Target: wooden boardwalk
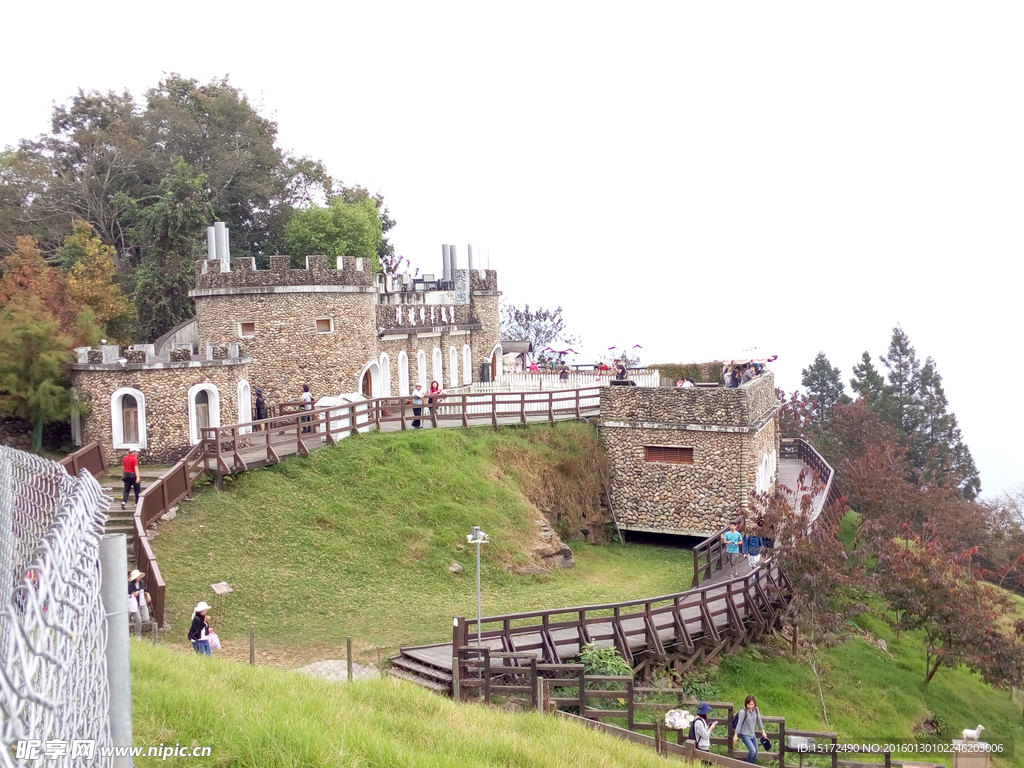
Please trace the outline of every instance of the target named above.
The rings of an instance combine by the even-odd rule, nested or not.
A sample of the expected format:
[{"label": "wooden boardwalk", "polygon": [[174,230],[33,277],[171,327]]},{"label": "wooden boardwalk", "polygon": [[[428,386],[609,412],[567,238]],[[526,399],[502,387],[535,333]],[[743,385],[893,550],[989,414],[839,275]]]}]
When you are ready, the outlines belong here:
[{"label": "wooden boardwalk", "polygon": [[[740,575],[735,578],[720,570],[698,588],[672,595],[648,599],[637,603],[565,608],[541,613],[522,614],[512,621],[527,622],[530,617],[548,615],[549,636],[557,658],[544,653],[544,629],[535,626],[511,627],[508,635],[487,630],[487,625],[505,622],[505,617],[484,617],[483,645],[495,652],[515,652],[535,655],[541,662],[556,663],[578,656],[580,648],[579,614],[587,614],[586,632],[597,645],[605,647],[616,645],[616,634],[625,637],[632,656],[652,646],[648,622],[652,624],[662,648],[686,642],[677,625],[683,623],[691,648],[707,638],[721,644],[723,634],[729,632],[737,615],[745,623],[753,618],[757,604],[763,611],[768,592],[779,587],[779,572],[772,564],[752,571],[743,557]],[[403,656],[446,670],[452,670],[453,648],[451,641],[429,645],[403,648]],[[467,637],[468,645],[477,646],[475,627],[471,627]],[[571,616],[570,626],[560,627],[561,620]],[[658,603],[667,603],[670,609],[659,611]],[[603,619],[598,615],[603,612],[612,614]],[[715,630],[709,629],[709,618]]]}]

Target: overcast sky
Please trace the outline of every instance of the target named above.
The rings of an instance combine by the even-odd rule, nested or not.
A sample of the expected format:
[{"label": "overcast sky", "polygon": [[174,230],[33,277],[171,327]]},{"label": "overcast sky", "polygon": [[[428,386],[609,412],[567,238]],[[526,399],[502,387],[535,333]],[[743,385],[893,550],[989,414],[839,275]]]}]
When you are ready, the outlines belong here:
[{"label": "overcast sky", "polygon": [[53,101],[63,102],[79,88],[143,91],[171,71],[205,80],[225,74],[279,124],[279,145],[323,160],[334,176],[383,192],[398,223],[392,241],[423,272],[441,272],[441,243],[455,243],[463,266],[468,242],[486,249],[508,302],[562,308],[571,330],[584,338],[582,363],[610,346],[644,346],[644,362],[681,362],[720,357],[754,344],[778,354],[777,383],[788,390],[799,388],[800,372],[823,349],[847,380],[862,351],[885,352],[893,325],[901,323],[921,358],[933,356],[989,495],[1024,481],[1020,379],[1022,187],[1024,176],[1024,5],[1017,3],[529,3],[361,3],[283,4],[184,2],[157,5],[99,2],[16,5],[5,10],[0,147],[46,130]]}]

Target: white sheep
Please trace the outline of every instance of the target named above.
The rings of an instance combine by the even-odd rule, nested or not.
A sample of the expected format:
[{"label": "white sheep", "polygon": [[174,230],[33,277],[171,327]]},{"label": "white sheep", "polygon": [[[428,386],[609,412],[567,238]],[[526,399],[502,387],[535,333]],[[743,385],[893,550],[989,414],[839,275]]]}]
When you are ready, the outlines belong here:
[{"label": "white sheep", "polygon": [[984,730],[984,725],[979,724],[975,730],[965,729],[962,732],[962,738],[966,741],[978,741],[980,734],[980,732]]}]

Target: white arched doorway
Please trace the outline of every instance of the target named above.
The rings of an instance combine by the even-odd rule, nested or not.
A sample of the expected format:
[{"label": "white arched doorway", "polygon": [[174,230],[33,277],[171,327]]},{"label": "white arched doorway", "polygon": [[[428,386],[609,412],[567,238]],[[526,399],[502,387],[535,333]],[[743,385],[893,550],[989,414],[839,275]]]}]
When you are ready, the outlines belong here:
[{"label": "white arched doorway", "polygon": [[220,394],[216,385],[209,383],[195,384],[188,390],[188,404],[190,441],[192,445],[198,444],[202,438],[200,429],[221,426],[220,413]]},{"label": "white arched doorway", "polygon": [[[252,405],[251,390],[248,381],[243,379],[238,382],[237,388],[238,420],[238,424],[249,424],[252,420]],[[251,427],[240,427],[239,434],[247,434],[251,432]]]},{"label": "white arched doorway", "polygon": [[496,381],[504,372],[504,360],[503,349],[500,343],[492,349],[490,354],[491,372],[491,380]]},{"label": "white arched doorway", "polygon": [[380,359],[380,378],[381,376],[380,396],[388,398],[391,394],[391,380],[390,359],[388,353],[382,353]]},{"label": "white arched doorway", "polygon": [[472,353],[470,345],[464,345],[463,350],[463,375],[462,377],[464,386],[472,383],[473,379],[472,360]]},{"label": "white arched doorway", "polygon": [[147,446],[147,434],[145,397],[140,390],[129,388],[119,388],[111,395],[111,416],[113,447],[117,449],[134,449],[144,450]]},{"label": "white arched doorway", "polygon": [[408,356],[405,351],[400,351],[398,358],[399,396],[409,396],[409,367]]},{"label": "white arched doorway", "polygon": [[443,356],[441,351],[438,347],[433,350],[432,361],[432,380],[436,380],[443,387],[444,382],[443,375]]},{"label": "white arched doorway", "polygon": [[373,398],[380,397],[381,377],[380,368],[378,363],[374,361],[367,364],[361,371],[358,378],[359,384],[359,391],[368,398]]},{"label": "white arched doorway", "polygon": [[449,352],[449,386],[456,387],[459,385],[458,376],[458,355],[456,350],[454,347],[450,347]]}]

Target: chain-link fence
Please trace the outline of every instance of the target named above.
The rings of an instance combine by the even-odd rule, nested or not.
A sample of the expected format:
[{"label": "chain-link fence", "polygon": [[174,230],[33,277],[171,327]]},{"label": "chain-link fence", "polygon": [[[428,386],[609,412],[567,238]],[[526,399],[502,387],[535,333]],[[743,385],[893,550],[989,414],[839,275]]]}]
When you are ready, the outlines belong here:
[{"label": "chain-link fence", "polygon": [[17,742],[27,740],[75,742],[95,740],[96,747],[111,745],[107,672],[104,651],[107,639],[106,616],[100,593],[99,543],[109,503],[96,480],[87,474],[80,478],[70,477],[60,465],[10,448],[0,447],[0,721],[0,766],[29,765],[16,757]]}]

